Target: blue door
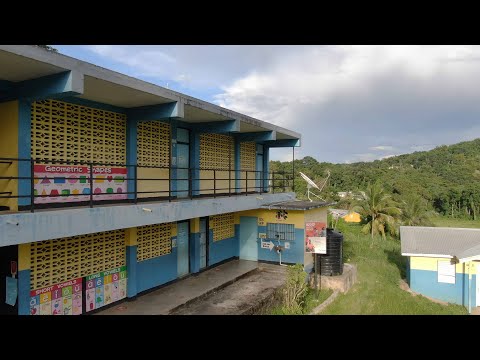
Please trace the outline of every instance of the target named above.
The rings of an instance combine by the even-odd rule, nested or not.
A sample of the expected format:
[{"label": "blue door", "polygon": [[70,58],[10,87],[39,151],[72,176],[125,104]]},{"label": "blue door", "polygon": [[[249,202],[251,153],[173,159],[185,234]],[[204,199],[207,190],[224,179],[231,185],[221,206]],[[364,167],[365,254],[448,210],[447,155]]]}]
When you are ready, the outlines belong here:
[{"label": "blue door", "polygon": [[256,172],[255,191],[258,192],[263,192],[263,179],[264,175],[263,170],[263,145],[257,143],[256,148]]},{"label": "blue door", "polygon": [[189,274],[189,224],[188,220],[183,222],[178,222],[177,225],[177,277],[182,277]]},{"label": "blue door", "polygon": [[200,231],[199,235],[200,243],[200,269],[204,269],[207,265],[208,247],[208,237],[207,230],[208,232],[207,223],[207,219],[205,218],[200,218],[200,227],[199,231]]},{"label": "blue door", "polygon": [[258,234],[257,219],[256,217],[252,217],[240,216],[240,259],[258,261],[258,245],[257,238]]},{"label": "blue door", "polygon": [[187,129],[179,128],[177,130],[177,196],[179,198],[183,198],[188,197],[189,193],[189,152],[189,132]]}]

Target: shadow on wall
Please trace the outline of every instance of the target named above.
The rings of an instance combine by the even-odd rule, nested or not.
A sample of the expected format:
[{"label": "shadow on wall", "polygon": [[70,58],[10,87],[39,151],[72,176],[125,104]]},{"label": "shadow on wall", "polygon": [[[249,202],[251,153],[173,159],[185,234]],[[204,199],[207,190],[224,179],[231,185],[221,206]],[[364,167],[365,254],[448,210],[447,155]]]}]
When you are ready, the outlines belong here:
[{"label": "shadow on wall", "polygon": [[393,264],[399,269],[400,275],[402,279],[406,279],[406,271],[407,261],[406,257],[402,256],[400,252],[396,251],[388,250],[384,250],[384,251],[387,256],[388,261]]}]

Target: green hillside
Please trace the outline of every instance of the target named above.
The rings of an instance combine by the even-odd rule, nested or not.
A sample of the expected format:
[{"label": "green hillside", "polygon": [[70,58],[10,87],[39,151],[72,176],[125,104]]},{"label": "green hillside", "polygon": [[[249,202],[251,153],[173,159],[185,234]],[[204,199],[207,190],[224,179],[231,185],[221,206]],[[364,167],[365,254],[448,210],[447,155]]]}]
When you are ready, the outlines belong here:
[{"label": "green hillside", "polygon": [[[441,146],[429,151],[416,152],[371,162],[362,162],[350,164],[336,164],[320,162],[309,156],[295,161],[295,185],[298,198],[303,198],[306,190],[305,182],[298,175],[299,171],[303,172],[319,184],[326,176],[326,170],[330,171],[331,175],[321,195],[326,200],[341,200],[337,192],[343,192],[364,190],[367,184],[379,179],[387,191],[391,192],[397,200],[405,199],[413,195],[419,195],[428,201],[432,209],[441,214],[461,218],[477,218],[480,211],[480,138],[475,140],[447,146]],[[292,172],[292,162],[271,161],[271,170]]]}]

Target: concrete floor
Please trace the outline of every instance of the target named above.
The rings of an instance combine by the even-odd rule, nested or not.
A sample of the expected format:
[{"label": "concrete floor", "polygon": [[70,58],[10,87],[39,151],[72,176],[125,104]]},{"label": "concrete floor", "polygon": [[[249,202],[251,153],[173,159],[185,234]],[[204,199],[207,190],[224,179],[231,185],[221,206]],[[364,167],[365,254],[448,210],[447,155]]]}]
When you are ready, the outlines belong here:
[{"label": "concrete floor", "polygon": [[173,315],[234,315],[249,314],[265,300],[273,295],[274,291],[284,284],[286,276],[286,268],[279,265],[266,264],[260,263],[258,271],[253,272],[230,285],[212,293],[209,295],[179,308],[171,313]]},{"label": "concrete floor", "polygon": [[136,300],[132,301],[125,301],[102,311],[95,313],[97,315],[166,315],[183,305],[200,297],[206,296],[213,291],[231,283],[240,278],[258,269],[258,262],[243,260],[233,260],[203,272],[195,276],[191,276],[183,280],[178,281],[172,284],[146,294],[138,296]]}]

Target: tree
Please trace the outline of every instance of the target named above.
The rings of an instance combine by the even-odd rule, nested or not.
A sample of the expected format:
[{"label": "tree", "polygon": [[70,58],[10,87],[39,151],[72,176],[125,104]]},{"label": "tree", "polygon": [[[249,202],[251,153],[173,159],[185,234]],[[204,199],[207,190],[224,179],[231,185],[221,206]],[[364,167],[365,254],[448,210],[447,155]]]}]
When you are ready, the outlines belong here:
[{"label": "tree", "polygon": [[431,226],[433,225],[430,220],[430,216],[433,215],[433,211],[428,211],[426,205],[425,201],[419,196],[415,196],[408,199],[402,202],[402,214],[401,216],[403,225],[414,226]]},{"label": "tree", "polygon": [[365,192],[360,192],[357,196],[359,199],[356,206],[354,206],[353,210],[359,212],[365,223],[362,229],[362,233],[370,233],[373,241],[374,235],[379,234],[385,239],[385,233],[388,232],[393,235],[396,235],[397,220],[401,214],[401,210],[397,207],[397,203],[385,191],[378,181],[374,183],[369,183]]}]

